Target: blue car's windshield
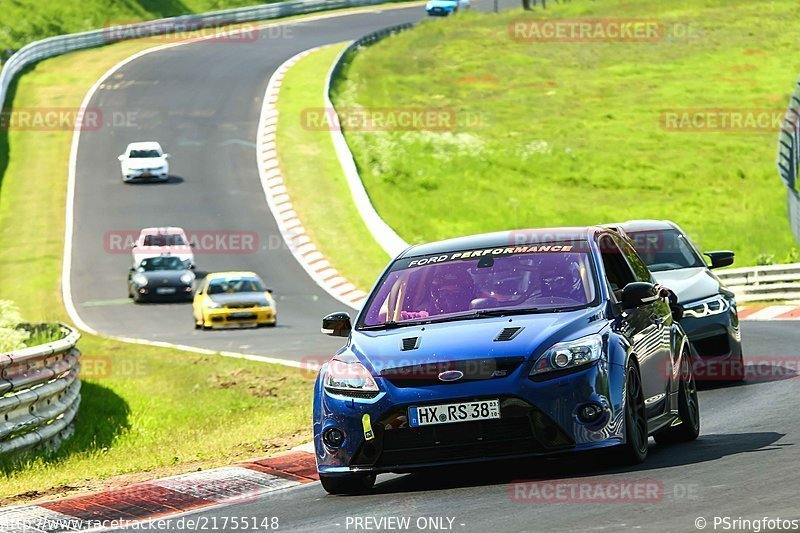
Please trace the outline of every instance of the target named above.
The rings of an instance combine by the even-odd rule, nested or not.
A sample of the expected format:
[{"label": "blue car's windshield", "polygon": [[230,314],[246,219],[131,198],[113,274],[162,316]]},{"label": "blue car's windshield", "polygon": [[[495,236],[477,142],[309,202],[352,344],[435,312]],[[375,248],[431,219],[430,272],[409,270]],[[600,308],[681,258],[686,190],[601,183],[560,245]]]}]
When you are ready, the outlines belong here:
[{"label": "blue car's windshield", "polygon": [[454,252],[433,256],[407,258],[396,261],[372,294],[360,319],[359,328],[455,318],[470,315],[477,316],[506,311],[510,312],[527,310],[548,311],[586,306],[595,299],[594,270],[590,255],[583,246],[578,252],[575,246],[559,243],[549,243],[538,246],[512,246],[500,248]]}]

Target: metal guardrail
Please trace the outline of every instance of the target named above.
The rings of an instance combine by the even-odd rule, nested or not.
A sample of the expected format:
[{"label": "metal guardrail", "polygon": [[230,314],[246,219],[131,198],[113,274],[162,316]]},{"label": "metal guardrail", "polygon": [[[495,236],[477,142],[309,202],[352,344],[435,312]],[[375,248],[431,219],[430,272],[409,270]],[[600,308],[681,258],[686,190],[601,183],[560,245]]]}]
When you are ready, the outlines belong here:
[{"label": "metal guardrail", "polygon": [[800,80],[798,80],[791,98],[787,112],[784,118],[778,141],[777,165],[780,176],[787,188],[787,209],[791,227],[796,239],[800,242],[800,185],[798,181],[798,165],[800,165]]},{"label": "metal guardrail", "polygon": [[718,270],[717,275],[736,295],[737,301],[744,302],[762,300],[787,300],[800,299],[800,263],[776,265]]},{"label": "metal guardrail", "polygon": [[[340,124],[331,124],[331,136],[334,147],[358,212],[374,239],[390,257],[394,258],[409,246],[380,216],[372,204],[357,169],[353,155],[342,132]],[[414,24],[407,23],[386,28],[372,33],[355,40],[343,50],[333,64],[328,74],[324,96],[326,108],[336,112],[331,99],[331,90],[334,83],[351,53],[362,47],[370,45],[393,34],[412,28]]]},{"label": "metal guardrail", "polygon": [[[56,324],[63,335],[61,339],[45,344],[0,354],[0,455],[41,446],[57,447],[62,441],[70,436],[73,430],[72,423],[80,405],[79,352],[75,346],[81,335],[74,329],[64,324]],[[28,327],[34,332],[54,325],[36,324]]]},{"label": "metal guardrail", "polygon": [[0,109],[3,108],[7,91],[14,77],[26,67],[41,60],[74,51],[108,44],[122,40],[175,33],[182,33],[207,29],[215,29],[225,25],[258,21],[349,7],[358,7],[386,3],[388,0],[294,0],[289,1],[228,10],[217,11],[203,14],[182,16],[126,25],[121,25],[85,32],[52,37],[30,43],[11,56],[0,71]]}]

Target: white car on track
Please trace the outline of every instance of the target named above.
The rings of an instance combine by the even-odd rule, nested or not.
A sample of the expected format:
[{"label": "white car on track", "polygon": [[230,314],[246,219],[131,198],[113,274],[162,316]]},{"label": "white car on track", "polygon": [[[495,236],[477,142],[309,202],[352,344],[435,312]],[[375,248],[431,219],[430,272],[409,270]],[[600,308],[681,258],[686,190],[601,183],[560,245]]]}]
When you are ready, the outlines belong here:
[{"label": "white car on track", "polygon": [[128,145],[124,153],[117,157],[121,165],[122,178],[124,182],[151,180],[167,181],[169,177],[169,164],[167,160],[170,156],[163,152],[162,148],[158,142],[135,142]]},{"label": "white car on track", "polygon": [[134,270],[139,267],[143,259],[167,255],[177,257],[187,262],[191,269],[195,264],[194,260],[193,245],[189,240],[184,230],[179,227],[153,227],[142,229],[139,236],[132,245],[133,263]]}]

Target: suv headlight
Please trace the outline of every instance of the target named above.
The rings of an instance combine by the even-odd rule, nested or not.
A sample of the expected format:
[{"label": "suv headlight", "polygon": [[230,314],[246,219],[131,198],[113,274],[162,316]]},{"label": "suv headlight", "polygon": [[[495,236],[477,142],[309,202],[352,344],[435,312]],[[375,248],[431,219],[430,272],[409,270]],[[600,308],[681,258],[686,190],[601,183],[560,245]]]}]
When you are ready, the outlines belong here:
[{"label": "suv headlight", "polygon": [[724,296],[720,295],[715,295],[715,296],[696,302],[684,305],[684,316],[689,316],[695,318],[701,318],[724,313],[730,309],[730,304]]},{"label": "suv headlight", "polygon": [[603,342],[601,334],[594,334],[574,340],[555,344],[542,355],[534,365],[530,373],[531,376],[581,366],[598,360],[602,355]]},{"label": "suv headlight", "polygon": [[326,389],[341,390],[377,391],[379,390],[374,379],[366,367],[361,363],[355,360],[350,361],[341,359],[334,357],[328,364],[324,385]]}]

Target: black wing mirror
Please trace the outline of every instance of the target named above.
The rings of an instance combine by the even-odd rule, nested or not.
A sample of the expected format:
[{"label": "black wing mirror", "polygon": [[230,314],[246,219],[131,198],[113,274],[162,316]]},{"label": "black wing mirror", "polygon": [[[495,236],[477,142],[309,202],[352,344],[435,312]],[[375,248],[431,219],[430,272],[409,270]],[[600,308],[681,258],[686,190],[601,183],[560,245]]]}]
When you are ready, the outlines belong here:
[{"label": "black wing mirror", "polygon": [[735,255],[733,251],[724,250],[722,251],[718,251],[704,252],[711,260],[711,264],[710,268],[714,269],[729,266],[734,263]]},{"label": "black wing mirror", "polygon": [[349,336],[352,329],[350,318],[346,312],[336,312],[338,313],[333,313],[323,318],[321,332],[330,336],[347,337]]},{"label": "black wing mirror", "polygon": [[655,285],[647,282],[633,282],[628,284],[622,289],[621,300],[622,309],[634,309],[654,302],[661,297],[659,290]]}]

